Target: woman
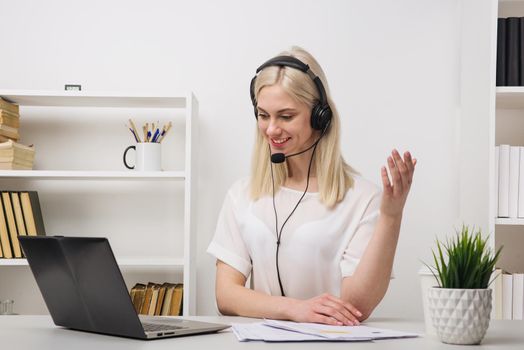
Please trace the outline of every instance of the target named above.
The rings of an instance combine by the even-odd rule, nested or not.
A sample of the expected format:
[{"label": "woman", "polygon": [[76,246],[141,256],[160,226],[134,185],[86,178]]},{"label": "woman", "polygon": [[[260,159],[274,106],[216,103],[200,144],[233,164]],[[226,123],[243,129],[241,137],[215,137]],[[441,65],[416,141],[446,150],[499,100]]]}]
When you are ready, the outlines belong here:
[{"label": "woman", "polygon": [[[360,177],[342,158],[339,145],[340,125],[339,116],[326,88],[326,79],[316,60],[304,50],[295,47],[262,65],[251,82],[251,95],[258,127],[253,158],[251,178],[236,182],[227,194],[218,222],[216,232],[207,252],[217,257],[216,294],[218,308],[222,314],[341,325],[356,325],[368,317],[384,296],[388,287],[401,224],[403,208],[410,188],[416,162],[407,151],[402,157],[395,149],[387,160],[389,174],[384,166],[381,170],[383,190]],[[245,285],[250,276],[250,289]]]}]

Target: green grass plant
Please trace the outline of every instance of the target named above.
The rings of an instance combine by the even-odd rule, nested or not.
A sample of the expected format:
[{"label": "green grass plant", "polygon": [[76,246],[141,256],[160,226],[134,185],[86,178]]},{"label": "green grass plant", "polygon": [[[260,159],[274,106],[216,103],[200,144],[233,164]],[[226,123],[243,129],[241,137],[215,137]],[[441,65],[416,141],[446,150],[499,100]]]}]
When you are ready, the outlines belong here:
[{"label": "green grass plant", "polygon": [[468,226],[463,225],[461,231],[457,231],[456,237],[443,243],[437,239],[437,252],[432,251],[435,266],[431,267],[426,264],[438,281],[439,287],[444,288],[477,289],[484,289],[488,287],[490,283],[490,277],[494,269],[501,252],[502,248],[501,246],[494,255],[487,244],[487,238],[483,240],[480,229],[475,232],[474,228],[470,230]]}]

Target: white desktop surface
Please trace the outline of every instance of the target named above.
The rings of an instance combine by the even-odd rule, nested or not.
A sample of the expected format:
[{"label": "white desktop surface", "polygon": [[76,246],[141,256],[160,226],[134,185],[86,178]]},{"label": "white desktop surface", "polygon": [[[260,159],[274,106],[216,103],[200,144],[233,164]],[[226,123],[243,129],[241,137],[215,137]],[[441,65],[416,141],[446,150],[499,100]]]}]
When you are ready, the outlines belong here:
[{"label": "white desktop surface", "polygon": [[[77,350],[132,349],[168,349],[172,350],[201,349],[269,349],[273,350],[284,349],[385,349],[391,350],[402,349],[467,349],[459,346],[443,344],[434,336],[424,336],[424,321],[405,320],[399,319],[373,318],[366,322],[368,326],[414,332],[421,334],[418,338],[384,340],[360,343],[339,342],[335,343],[328,342],[272,343],[256,342],[239,342],[229,328],[216,334],[211,334],[145,341],[69,330],[55,326],[49,316],[16,316],[0,316],[0,343],[2,348],[19,350],[32,349],[45,350],[68,349]],[[474,349],[524,349],[524,321],[492,321],[482,344]],[[203,321],[228,324],[246,322],[257,322],[260,320],[247,318],[231,317],[208,317],[198,316],[187,318]]]}]

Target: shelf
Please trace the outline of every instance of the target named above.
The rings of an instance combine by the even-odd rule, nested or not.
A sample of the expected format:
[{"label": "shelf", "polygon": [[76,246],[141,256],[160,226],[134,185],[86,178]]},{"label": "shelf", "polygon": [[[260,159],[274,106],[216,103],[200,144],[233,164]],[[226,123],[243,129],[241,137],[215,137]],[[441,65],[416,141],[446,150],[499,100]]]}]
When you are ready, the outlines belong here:
[{"label": "shelf", "polygon": [[[117,258],[117,262],[119,266],[123,267],[150,268],[183,268],[184,264],[183,259],[175,258],[120,258],[122,259]],[[28,263],[26,259],[14,258],[16,259],[8,259],[0,258],[0,266],[28,266]]]},{"label": "shelf", "polygon": [[185,108],[187,102],[191,95],[190,93],[175,94],[171,93],[167,94],[135,93],[115,93],[83,91],[45,91],[23,90],[0,90],[0,96],[7,100],[22,106],[59,107],[106,107],[129,108]]},{"label": "shelf", "polygon": [[498,225],[524,225],[524,218],[496,218],[495,220],[495,224]]},{"label": "shelf", "polygon": [[513,86],[509,87],[496,87],[496,107],[502,109],[519,109],[524,108],[524,86]]},{"label": "shelf", "polygon": [[43,180],[149,180],[153,179],[158,180],[185,180],[185,171],[70,171],[26,170],[0,170],[0,178],[27,178]]}]

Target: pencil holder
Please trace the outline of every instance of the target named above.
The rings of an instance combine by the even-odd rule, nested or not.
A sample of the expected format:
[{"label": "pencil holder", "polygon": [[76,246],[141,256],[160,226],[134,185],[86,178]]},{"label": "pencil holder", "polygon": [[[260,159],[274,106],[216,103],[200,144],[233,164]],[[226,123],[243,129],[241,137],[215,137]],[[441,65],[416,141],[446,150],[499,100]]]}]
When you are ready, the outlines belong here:
[{"label": "pencil holder", "polygon": [[[161,144],[152,142],[147,142],[143,143],[137,143],[136,146],[134,145],[127,147],[123,155],[123,160],[124,164],[128,169],[132,169],[140,171],[161,171]],[[130,165],[127,161],[127,154],[131,149],[135,150],[135,165]]]}]

